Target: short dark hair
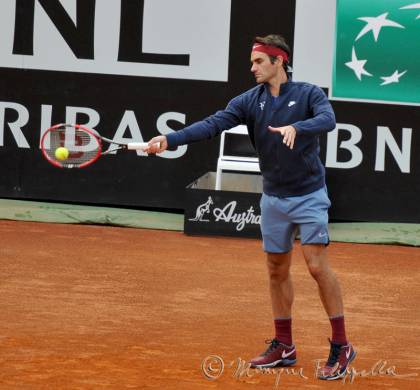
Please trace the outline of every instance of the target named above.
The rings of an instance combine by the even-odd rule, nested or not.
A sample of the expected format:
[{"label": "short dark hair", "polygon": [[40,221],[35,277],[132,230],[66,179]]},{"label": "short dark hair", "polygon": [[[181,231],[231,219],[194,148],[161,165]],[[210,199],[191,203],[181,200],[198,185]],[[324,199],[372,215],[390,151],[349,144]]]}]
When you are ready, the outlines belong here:
[{"label": "short dark hair", "polygon": [[[287,73],[288,69],[288,65],[290,61],[291,53],[290,47],[288,45],[284,37],[280,35],[276,34],[272,34],[262,37],[258,36],[254,38],[254,43],[259,43],[279,48],[283,50],[287,53],[289,57],[289,61],[288,62],[284,61],[283,63],[283,67]],[[270,58],[271,63],[274,63],[276,61],[277,57],[273,56],[269,56]]]}]

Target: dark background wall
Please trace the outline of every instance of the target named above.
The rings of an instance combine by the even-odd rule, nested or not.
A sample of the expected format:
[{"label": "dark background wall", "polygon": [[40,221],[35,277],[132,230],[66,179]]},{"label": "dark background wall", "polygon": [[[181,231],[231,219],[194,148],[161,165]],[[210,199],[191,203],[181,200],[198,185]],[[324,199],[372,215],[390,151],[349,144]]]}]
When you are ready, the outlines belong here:
[{"label": "dark background wall", "polygon": [[[96,129],[105,136],[112,138],[126,115],[134,116],[144,141],[159,134],[156,123],[162,114],[175,112],[184,117],[186,126],[224,107],[231,98],[254,85],[254,80],[250,72],[249,54],[253,36],[276,32],[282,33],[293,47],[295,1],[264,0],[257,3],[252,0],[231,0],[230,14],[228,81],[213,81],[98,73],[57,69],[33,69],[25,65],[25,58],[31,57],[25,39],[30,35],[7,33],[12,41],[2,52],[0,59],[0,130],[4,140],[0,146],[1,166],[0,196],[10,198],[64,201],[81,203],[182,210],[184,206],[185,187],[206,172],[215,170],[219,146],[219,138],[188,146],[186,153],[177,158],[147,157],[125,152],[105,157],[84,170],[60,170],[48,164],[41,156],[39,148],[40,134],[48,120],[53,124],[65,121],[66,107],[80,107],[95,110],[101,117]],[[363,162],[353,169],[341,169],[327,166],[328,185],[333,204],[331,215],[332,219],[384,221],[420,222],[420,210],[417,199],[420,188],[419,171],[419,158],[416,152],[419,142],[418,131],[413,127],[420,122],[419,107],[339,102],[333,102],[338,122],[359,127],[364,135],[358,146],[363,152]],[[402,173],[392,157],[387,156],[385,172],[374,171],[378,125],[388,126],[397,141],[401,142],[401,129],[405,126],[412,128],[410,173]],[[120,49],[130,44],[130,40],[141,31],[134,23],[124,32],[120,31]],[[77,36],[69,23],[58,25],[64,46]],[[23,3],[17,0],[15,6],[29,18],[32,12],[28,5],[43,6],[44,1]],[[48,17],[58,21],[64,15],[56,0],[57,6],[48,8]],[[83,8],[86,18],[98,16],[94,12],[96,1],[90,0]],[[11,66],[6,57],[19,56],[19,51],[27,51],[20,66]],[[21,129],[22,135],[13,130],[13,123],[22,119],[26,112],[30,115]],[[142,9],[144,1],[124,0],[121,5]],[[175,131],[185,125],[178,120],[169,120],[167,125]],[[21,22],[22,14],[15,21],[36,34],[37,22],[32,26]],[[351,158],[343,147],[336,156],[342,161]],[[323,136],[321,156],[325,163],[327,138]],[[84,124],[89,118],[83,112],[77,116],[77,122]],[[339,132],[339,141],[348,139],[349,133],[344,130]],[[195,29],[192,33],[198,41],[202,32]],[[79,46],[89,54],[88,41]],[[187,13],[181,23],[189,23],[190,17]],[[156,21],[156,34],[159,35],[159,21]],[[9,1],[0,7],[11,7]],[[75,0],[75,4],[81,7],[82,2]],[[87,25],[85,34],[90,34]]]}]

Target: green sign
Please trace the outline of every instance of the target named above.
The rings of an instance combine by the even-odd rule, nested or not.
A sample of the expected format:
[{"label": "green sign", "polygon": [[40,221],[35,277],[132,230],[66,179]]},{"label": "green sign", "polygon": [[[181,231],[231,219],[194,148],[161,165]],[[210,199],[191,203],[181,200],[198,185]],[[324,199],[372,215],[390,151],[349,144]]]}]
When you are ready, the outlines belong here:
[{"label": "green sign", "polygon": [[332,91],[332,97],[348,100],[374,101],[391,102],[399,104],[420,104],[420,2],[405,0],[337,0],[335,56],[334,61]]}]

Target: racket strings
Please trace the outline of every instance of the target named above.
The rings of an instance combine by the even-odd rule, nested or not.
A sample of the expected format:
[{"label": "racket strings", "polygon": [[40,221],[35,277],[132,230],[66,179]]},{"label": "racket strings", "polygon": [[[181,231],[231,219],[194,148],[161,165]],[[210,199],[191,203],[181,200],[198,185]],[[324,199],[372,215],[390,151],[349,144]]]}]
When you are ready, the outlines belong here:
[{"label": "racket strings", "polygon": [[[96,159],[101,150],[101,145],[99,140],[93,135],[82,129],[66,125],[65,127],[57,128],[50,132],[50,147],[43,150],[50,159],[58,163],[64,167],[78,167],[86,164]],[[62,160],[57,158],[55,152],[59,147],[63,147],[67,149],[69,153],[67,158]]]}]

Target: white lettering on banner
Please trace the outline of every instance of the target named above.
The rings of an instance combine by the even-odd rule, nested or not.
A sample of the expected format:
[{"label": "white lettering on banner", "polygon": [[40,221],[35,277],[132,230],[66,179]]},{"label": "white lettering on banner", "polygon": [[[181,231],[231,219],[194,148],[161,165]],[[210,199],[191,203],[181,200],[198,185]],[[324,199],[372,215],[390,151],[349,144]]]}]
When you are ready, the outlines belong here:
[{"label": "white lettering on banner", "polygon": [[[52,105],[41,105],[41,127],[40,125],[41,133],[39,143],[39,149],[41,146],[41,141],[44,130],[45,131],[52,126]],[[44,142],[46,148],[50,149],[50,137],[48,134]]]},{"label": "white lettering on banner", "polygon": [[[31,147],[26,139],[22,128],[28,124],[30,115],[28,109],[21,104],[12,102],[0,102],[0,147],[4,147],[4,132],[9,128],[19,148],[29,148]],[[116,142],[144,142],[137,119],[134,112],[130,110],[126,110],[123,115],[118,127],[111,139]],[[98,112],[92,108],[68,106],[66,108],[65,123],[77,123],[93,129],[100,124],[100,116]],[[45,131],[52,126],[52,119],[53,105],[42,104],[41,108],[40,133],[39,142],[37,146],[40,147],[40,141]],[[168,112],[160,115],[163,120],[180,120],[184,124],[186,118],[185,114],[174,112]],[[188,146],[184,145],[183,147],[171,152],[177,155],[160,153],[158,156],[164,158],[177,158],[182,156],[187,150]],[[13,121],[6,121],[6,110],[13,111]],[[158,130],[164,134],[168,134],[173,131],[168,127]],[[81,114],[88,118],[81,122],[77,116]],[[138,156],[147,156],[147,154],[141,151],[136,151]],[[131,137],[124,137],[127,129],[131,132]],[[45,139],[46,147],[49,147],[49,139]]]},{"label": "white lettering on banner", "polygon": [[229,223],[233,223],[237,224],[236,229],[238,231],[242,231],[247,224],[260,224],[261,215],[255,215],[254,212],[255,211],[252,206],[245,212],[239,213],[235,213],[236,209],[237,203],[236,201],[230,201],[223,209],[219,208],[215,208],[213,211],[213,215],[215,216],[215,222],[222,221]]},{"label": "white lettering on banner", "polygon": [[100,117],[99,113],[95,110],[91,108],[86,107],[82,107],[66,106],[66,118],[65,123],[76,124],[81,122],[77,119],[79,114],[84,114],[89,118],[87,122],[83,120],[83,125],[89,128],[93,129],[98,125],[100,121]]},{"label": "white lettering on banner", "polygon": [[9,122],[7,123],[10,129],[18,147],[21,148],[30,148],[30,147],[21,129],[24,126],[28,123],[29,119],[29,113],[26,107],[18,103],[6,102],[0,102],[0,146],[4,146],[4,140],[5,118],[5,113],[6,109],[10,109],[14,110],[18,114],[17,119],[13,122]]},{"label": "white lettering on banner", "polygon": [[24,0],[2,0],[0,6],[0,66],[9,68],[46,70],[183,79],[217,81],[227,82],[228,78],[231,0],[178,0],[174,1],[162,0],[121,0],[117,1],[99,0],[36,0],[32,3]]},{"label": "white lettering on banner", "polygon": [[[113,138],[112,139],[113,141],[122,143],[135,142],[144,142],[135,114],[133,111],[127,110],[124,114]],[[127,129],[131,132],[131,137],[123,137]],[[140,150],[136,151],[137,155],[148,155],[144,152]],[[112,143],[107,150],[114,149],[117,145]],[[116,154],[117,150],[109,153],[112,154]]]},{"label": "white lettering on banner", "polygon": [[[360,165],[363,159],[363,154],[361,149],[357,145],[362,138],[362,131],[355,125],[338,123],[335,130],[329,132],[327,137],[326,160],[325,167],[330,168],[351,169]],[[389,128],[384,126],[377,126],[376,156],[375,163],[375,171],[385,171],[385,154],[387,145],[390,150],[402,173],[410,173],[411,150],[412,138],[412,128],[402,128],[402,145],[400,150]],[[350,160],[343,162],[338,161],[337,156],[338,148],[345,149],[350,152],[351,156]],[[349,139],[341,142],[338,147],[338,135],[339,131],[348,131],[351,135]]]},{"label": "white lettering on banner", "polygon": [[[339,123],[336,129],[328,134],[326,149],[326,168],[351,169],[358,167],[363,159],[363,151],[357,144],[362,140],[362,130],[355,125]],[[413,128],[402,128],[401,144],[400,148],[389,127],[383,126],[377,126],[377,135],[375,165],[374,170],[384,172],[387,147],[402,173],[411,173],[411,149],[413,142],[412,136]],[[21,103],[0,101],[0,147],[5,147],[4,132],[10,130],[18,148],[31,148],[22,129],[29,124],[30,111]],[[109,129],[107,129],[106,136],[116,142],[145,142],[140,125],[133,110],[124,110],[121,120],[113,136],[109,136]],[[65,123],[78,123],[94,129],[100,126],[100,113],[93,108],[69,106],[65,108]],[[174,131],[168,124],[171,120],[186,125],[186,114],[178,112],[170,111],[159,115],[156,124],[157,131],[162,135],[166,135]],[[45,132],[52,124],[53,105],[42,104],[40,108],[41,113],[40,124],[40,140]],[[186,153],[188,145],[179,146],[176,151],[166,151],[157,156],[168,159],[176,159],[181,157]],[[338,148],[346,150],[352,155],[348,161],[338,161]],[[350,138],[339,143],[339,131],[346,131],[350,133]],[[248,210],[247,220],[252,219],[252,210]],[[220,216],[221,219],[224,213],[231,218],[239,218],[223,212]],[[145,152],[137,151],[138,156],[145,156]],[[83,115],[83,123],[79,119],[79,114]],[[10,111],[7,117],[13,119],[6,119],[6,111]],[[125,136],[128,129],[130,133],[130,137]]]},{"label": "white lettering on banner", "polygon": [[[158,130],[162,135],[166,135],[174,131],[168,126],[167,122],[171,120],[181,123],[185,125],[186,121],[186,115],[181,113],[175,112],[168,112],[163,114],[158,118],[156,126]],[[187,149],[187,145],[180,146],[174,151],[167,150],[160,154],[160,156],[165,158],[172,159],[178,158],[182,156],[186,153]]]},{"label": "white lettering on banner", "polygon": [[400,150],[389,128],[382,126],[378,126],[377,131],[377,139],[376,156],[375,171],[385,171],[385,153],[386,145],[388,146],[401,171],[405,173],[410,173],[410,149],[412,132],[412,128],[402,128],[402,146]]},{"label": "white lettering on banner", "polygon": [[[363,159],[362,151],[356,145],[362,139],[362,133],[360,129],[354,125],[338,123],[333,131],[329,132],[327,136],[327,140],[326,167],[346,169],[354,168],[360,165]],[[339,162],[337,159],[337,153],[339,147],[347,150],[350,152],[352,157],[347,162]],[[352,135],[349,139],[340,143],[338,147],[338,136],[341,129],[347,131]]]}]

